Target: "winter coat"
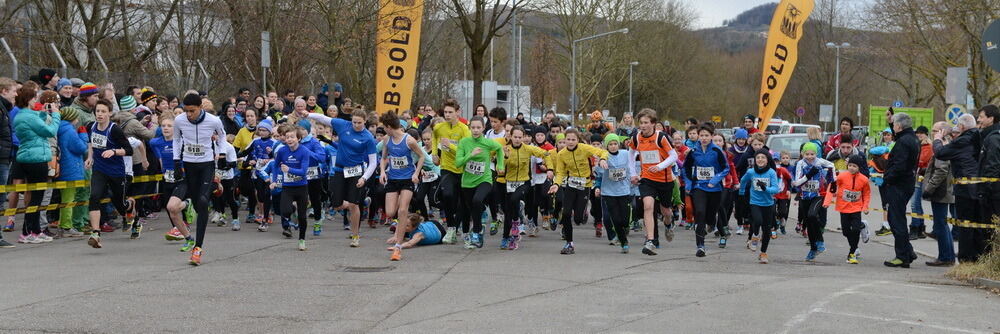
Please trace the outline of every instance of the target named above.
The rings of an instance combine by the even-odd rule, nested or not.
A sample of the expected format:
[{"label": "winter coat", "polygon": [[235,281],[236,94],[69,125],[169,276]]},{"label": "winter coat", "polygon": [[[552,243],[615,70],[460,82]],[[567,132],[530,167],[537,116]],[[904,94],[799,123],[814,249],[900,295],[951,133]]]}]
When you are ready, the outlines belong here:
[{"label": "winter coat", "polygon": [[[979,166],[978,161],[980,149],[979,129],[970,129],[963,132],[962,134],[945,146],[941,140],[934,140],[934,151],[936,159],[950,161],[952,175],[956,178],[960,178],[975,177],[979,176]],[[954,195],[958,198],[977,198],[976,184],[959,184],[954,186]]]},{"label": "winter coat", "polygon": [[13,142],[13,119],[11,116],[11,112],[14,108],[13,104],[9,101],[3,98],[0,98],[0,164],[7,164],[13,156],[13,150],[15,150]]},{"label": "winter coat", "polygon": [[60,166],[60,176],[55,180],[60,181],[75,181],[84,179],[84,160],[88,149],[89,137],[86,128],[73,126],[71,122],[63,120],[60,123],[58,131],[58,144],[60,152],[59,162]]},{"label": "winter coat", "polygon": [[925,171],[924,176],[922,198],[937,203],[945,203],[950,204],[955,202],[953,184],[953,177],[951,173],[951,162],[934,158]]},{"label": "winter coat", "polygon": [[[1000,124],[995,124],[982,130],[982,152],[980,156],[979,172],[981,177],[987,177],[996,178],[1000,177]],[[984,199],[1000,200],[1000,182],[992,182],[980,187],[981,194]]]},{"label": "winter coat", "polygon": [[51,161],[54,156],[48,138],[56,137],[61,118],[60,114],[57,112],[52,113],[47,123],[48,113],[43,111],[36,111],[29,109],[21,109],[18,113],[18,115],[14,122],[14,130],[21,142],[17,154],[16,161],[20,163],[42,163]]},{"label": "winter coat", "polygon": [[895,143],[890,150],[889,155],[888,165],[884,174],[884,184],[893,186],[908,187],[913,187],[916,181],[916,172],[918,159],[920,151],[920,144],[912,128],[907,128],[895,134]]},{"label": "winter coat", "polygon": [[134,114],[130,111],[120,111],[115,113],[111,117],[111,121],[119,125],[122,129],[126,137],[134,137],[143,141],[147,141],[151,139],[155,136],[155,133],[151,130],[142,125],[138,119],[136,119],[136,114]]}]

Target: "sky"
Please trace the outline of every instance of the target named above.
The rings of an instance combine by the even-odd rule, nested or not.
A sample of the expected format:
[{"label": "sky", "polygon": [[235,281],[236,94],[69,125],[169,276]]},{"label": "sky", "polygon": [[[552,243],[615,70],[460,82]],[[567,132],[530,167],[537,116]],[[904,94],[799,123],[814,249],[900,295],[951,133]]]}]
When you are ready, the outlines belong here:
[{"label": "sky", "polygon": [[695,24],[696,29],[721,26],[724,20],[735,18],[739,14],[747,10],[762,4],[773,2],[778,2],[778,0],[684,0],[698,15],[698,19]]}]

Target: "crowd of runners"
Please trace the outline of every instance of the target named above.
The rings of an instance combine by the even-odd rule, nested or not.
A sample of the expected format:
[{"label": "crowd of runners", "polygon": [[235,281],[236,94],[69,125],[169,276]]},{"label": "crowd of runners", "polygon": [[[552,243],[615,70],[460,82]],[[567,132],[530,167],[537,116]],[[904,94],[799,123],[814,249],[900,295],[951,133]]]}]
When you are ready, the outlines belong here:
[{"label": "crowd of runners", "polygon": [[[85,181],[89,187],[30,190],[6,195],[10,208],[63,202],[65,207],[50,211],[28,210],[20,220],[8,215],[4,232],[20,230],[17,243],[45,243],[57,238],[85,237],[90,248],[106,247],[101,235],[121,229],[135,239],[143,237],[143,223],[165,211],[172,226],[164,238],[178,242],[194,266],[202,262],[208,225],[271,233],[277,229],[305,252],[307,235],[319,236],[333,228],[349,231],[346,246],[385,245],[392,261],[402,260],[404,249],[425,245],[458,244],[470,250],[491,246],[512,252],[542,233],[558,234],[564,242],[552,250],[574,255],[580,233],[592,234],[627,254],[634,244],[651,257],[681,229],[696,234],[692,252],[700,258],[733,242],[756,253],[759,263],[768,263],[770,241],[791,233],[805,236],[804,259],[811,262],[824,253],[827,217],[840,214],[839,229],[850,245],[848,253],[838,255],[853,265],[860,262],[860,246],[874,234],[895,236],[896,256],[884,265],[907,268],[916,257],[908,240],[929,236],[938,240],[940,255],[927,265],[948,266],[959,260],[974,261],[987,250],[991,229],[950,228],[947,216],[988,223],[1000,203],[998,184],[954,184],[953,178],[1000,177],[1000,110],[990,105],[958,121],[958,126],[936,123],[932,134],[902,113],[886,113],[889,128],[864,152],[852,132],[854,121],[844,117],[838,131],[825,140],[814,138],[794,152],[771,150],[755,116],[748,114],[728,136],[713,123],[690,118],[679,128],[660,118],[653,108],[624,114],[620,123],[607,123],[599,110],[585,126],[573,127],[550,110],[536,123],[502,109],[477,105],[467,119],[455,99],[416,107],[415,111],[377,114],[345,97],[341,85],[324,86],[318,95],[301,95],[291,90],[254,96],[244,88],[217,106],[203,92],[189,91],[179,96],[161,95],[152,87],[129,87],[119,92],[113,87],[60,77],[45,69],[29,82],[0,78],[0,184]],[[926,232],[922,220],[907,225],[906,211],[911,200],[919,207],[922,199],[930,201],[934,212],[933,232]],[[882,213],[870,213],[873,191],[880,191]],[[960,242],[957,256],[952,244],[953,232]],[[1,238],[0,247],[15,247]]]}]

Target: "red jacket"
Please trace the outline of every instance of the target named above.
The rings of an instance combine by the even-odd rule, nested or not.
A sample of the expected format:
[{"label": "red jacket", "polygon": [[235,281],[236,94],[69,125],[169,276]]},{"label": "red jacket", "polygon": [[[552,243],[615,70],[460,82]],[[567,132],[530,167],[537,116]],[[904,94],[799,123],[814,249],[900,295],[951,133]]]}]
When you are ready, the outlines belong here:
[{"label": "red jacket", "polygon": [[785,167],[778,165],[777,170],[778,177],[784,185],[781,192],[774,195],[774,199],[790,199],[790,193],[791,181],[792,177],[789,171]]}]

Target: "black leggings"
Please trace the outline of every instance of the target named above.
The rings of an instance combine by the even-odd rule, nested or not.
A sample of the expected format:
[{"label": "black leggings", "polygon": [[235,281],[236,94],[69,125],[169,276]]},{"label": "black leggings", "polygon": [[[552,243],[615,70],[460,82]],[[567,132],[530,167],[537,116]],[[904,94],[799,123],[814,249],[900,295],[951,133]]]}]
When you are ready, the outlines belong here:
[{"label": "black leggings", "polygon": [[749,225],[749,221],[746,220],[749,216],[749,196],[745,195],[740,195],[738,190],[735,195],[734,202],[734,214],[738,225],[743,226]]},{"label": "black leggings", "polygon": [[505,214],[503,235],[505,238],[510,236],[512,223],[516,216],[518,216],[520,201],[524,200],[528,193],[531,187],[528,183],[525,183],[516,188],[514,192],[506,192],[506,187],[503,189],[506,196],[504,203],[508,206],[504,210]]},{"label": "black leggings", "polygon": [[590,216],[594,218],[595,225],[598,223],[603,221],[603,214],[601,202],[601,198],[596,195],[595,191],[596,187],[589,190],[590,202]]},{"label": "black leggings", "polygon": [[[127,210],[125,199],[126,187],[127,181],[125,177],[115,178],[108,176],[97,170],[93,170],[91,182],[91,192],[88,207],[88,211],[100,211],[102,205],[100,201],[105,193],[110,189],[111,195],[111,203],[120,214],[124,215]],[[35,200],[33,195],[32,201]]]},{"label": "black leggings", "polygon": [[293,202],[297,210],[297,215],[299,236],[299,240],[305,240],[306,231],[309,190],[307,185],[301,186],[283,186],[280,206],[283,219],[290,219],[292,211]]},{"label": "black leggings", "polygon": [[469,221],[466,212],[464,196],[461,195],[461,174],[457,174],[446,170],[442,170],[439,185],[441,192],[441,202],[446,218],[448,227],[458,227],[461,225],[463,231],[468,233],[469,227]]},{"label": "black leggings", "polygon": [[[25,182],[29,184],[36,183],[46,182],[48,175],[48,166],[46,162],[40,163],[19,163],[25,174]],[[22,226],[22,234],[24,235],[41,233],[40,218],[41,211],[37,210],[30,213],[25,213],[25,222]],[[26,206],[37,206],[42,203],[45,191],[43,190],[35,190],[29,192],[30,198]]]},{"label": "black leggings", "polygon": [[525,208],[527,219],[532,222],[539,223],[538,218],[540,212],[542,216],[550,214],[551,196],[547,194],[551,184],[548,182],[543,182],[542,184],[532,185],[528,193]]},{"label": "black leggings", "polygon": [[848,240],[850,247],[849,254],[854,254],[857,250],[860,238],[861,228],[863,225],[860,212],[854,213],[840,213],[841,221],[841,227],[842,233]]},{"label": "black leggings", "polygon": [[[485,209],[485,203],[487,199],[492,193],[492,184],[488,182],[483,182],[473,188],[461,188],[462,193],[462,197],[466,198],[465,204],[466,204],[465,212],[467,212],[466,219],[473,223],[472,231],[476,233],[482,233],[483,229],[482,214]],[[469,232],[465,225],[463,228],[463,233],[467,233]]]},{"label": "black leggings", "polygon": [[[268,183],[261,179],[253,180],[255,188],[257,200],[263,204],[263,212],[257,213],[261,218],[266,220],[270,215],[273,201],[270,188]],[[250,206],[250,213],[253,214],[256,209],[256,203]]]},{"label": "black leggings", "polygon": [[323,183],[326,183],[326,179],[320,178],[312,180],[308,180],[308,197],[313,213],[313,220],[319,221],[322,217],[322,202],[324,195]]},{"label": "black leggings", "polygon": [[500,212],[506,213],[505,195],[506,191],[506,183],[498,183],[494,181],[491,188],[490,194],[487,199],[487,204],[489,208],[492,221],[497,221]]},{"label": "black leggings", "polygon": [[231,210],[233,219],[238,219],[238,213],[239,207],[234,196],[234,190],[236,180],[232,179],[227,180],[220,180],[221,184],[223,188],[223,192],[221,196],[213,198],[213,207],[216,212],[224,213],[227,205]]},{"label": "black leggings", "polygon": [[208,210],[211,195],[215,170],[215,161],[197,163],[189,162],[184,162],[185,174],[185,181],[187,184],[188,195],[193,201],[194,207],[197,214],[196,247],[202,247],[209,217]]},{"label": "black leggings", "polygon": [[439,181],[437,180],[431,182],[420,183],[416,188],[416,192],[411,200],[410,206],[412,212],[419,212],[425,220],[429,219],[430,210],[431,206],[435,206],[435,196]]},{"label": "black leggings", "polygon": [[608,220],[604,222],[606,227],[610,226],[615,235],[623,246],[628,244],[627,236],[628,232],[628,224],[629,222],[628,215],[630,196],[602,196],[603,203],[603,207],[606,211]]},{"label": "black leggings", "polygon": [[814,251],[818,249],[817,242],[823,242],[823,227],[818,212],[825,209],[820,206],[816,211],[810,209],[815,205],[819,205],[822,200],[821,196],[810,199],[801,199],[799,209],[803,211],[804,225],[807,230],[808,237],[810,245],[810,249]]},{"label": "black leggings", "polygon": [[773,226],[775,210],[773,206],[759,206],[750,204],[751,223],[752,227],[750,233],[752,235],[757,235],[762,239],[761,242],[760,252],[766,254],[770,238],[771,227]]},{"label": "black leggings", "polygon": [[694,220],[696,224],[696,247],[703,247],[706,234],[707,234],[706,227],[709,224],[716,224],[717,217],[716,212],[719,206],[719,201],[721,196],[721,192],[708,192],[700,189],[696,189],[691,192],[693,210],[694,208]]},{"label": "black leggings", "polygon": [[239,178],[239,194],[247,198],[248,209],[250,215],[255,215],[256,207],[258,200],[257,191],[255,185],[256,180],[252,179],[251,176],[256,171],[252,169],[242,170]]},{"label": "black leggings", "polygon": [[[580,224],[584,223],[587,217],[585,212],[588,199],[588,190],[575,189],[570,187],[561,188],[563,208],[562,209],[562,216],[560,220],[564,237],[567,242],[573,242],[573,223]],[[573,221],[571,222],[571,217]]]},{"label": "black leggings", "polygon": [[724,189],[721,192],[720,200],[721,204],[718,209],[717,218],[718,216],[716,227],[720,233],[724,233],[728,227],[728,222],[734,210],[736,191],[732,189]]}]

